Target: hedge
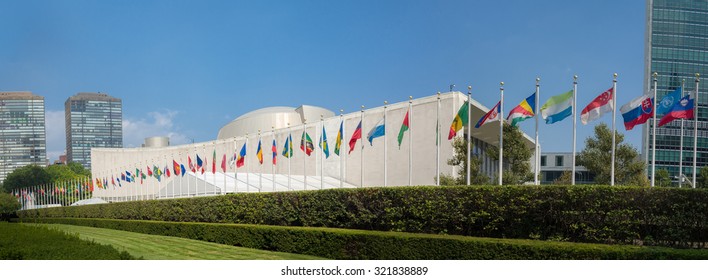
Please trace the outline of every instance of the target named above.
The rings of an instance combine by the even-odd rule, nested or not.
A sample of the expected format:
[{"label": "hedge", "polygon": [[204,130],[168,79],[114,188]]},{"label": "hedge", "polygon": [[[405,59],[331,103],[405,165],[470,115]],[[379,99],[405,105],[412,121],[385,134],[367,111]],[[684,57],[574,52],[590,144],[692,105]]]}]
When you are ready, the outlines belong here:
[{"label": "hedge", "polygon": [[20,211],[19,215],[24,218],[47,217],[103,218],[114,219],[230,223],[343,228],[368,230],[460,235],[484,237],[534,239],[593,243],[663,245],[682,247],[705,247],[708,236],[708,190],[694,189],[591,186],[455,186],[451,187],[405,187],[369,188],[267,193],[243,193],[221,196],[117,203]]},{"label": "hedge", "polygon": [[119,251],[112,246],[99,244],[92,241],[82,240],[78,237],[74,235],[70,235],[58,230],[49,229],[45,227],[36,227],[4,222],[0,222],[0,260],[122,260],[136,259],[125,251]]},{"label": "hedge", "polygon": [[252,248],[317,256],[334,259],[404,259],[410,260],[461,259],[708,259],[708,250],[694,249],[680,249],[627,245],[613,245],[527,240],[517,240],[394,232],[387,232],[324,228],[229,224],[97,219],[63,218],[48,218],[46,219],[23,219],[23,222],[58,223],[106,228],[150,234],[173,236]]}]

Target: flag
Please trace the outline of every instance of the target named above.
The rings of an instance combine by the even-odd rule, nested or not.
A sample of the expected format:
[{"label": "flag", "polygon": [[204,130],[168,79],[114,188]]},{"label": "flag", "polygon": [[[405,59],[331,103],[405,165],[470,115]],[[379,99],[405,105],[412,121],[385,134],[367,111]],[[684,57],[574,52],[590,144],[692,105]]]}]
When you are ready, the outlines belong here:
[{"label": "flag", "polygon": [[292,136],[290,134],[286,139],[283,151],[283,156],[287,158],[289,158],[293,156],[293,155]]},{"label": "flag", "polygon": [[[118,186],[121,187],[122,187],[121,180],[120,178],[117,178]],[[89,189],[92,193],[93,191],[93,187],[92,183],[89,187]]]},{"label": "flag", "polygon": [[653,106],[651,97],[647,95],[643,95],[634,99],[620,108],[620,112],[624,120],[624,123],[626,130],[631,130],[634,126],[645,123],[649,119],[652,117]]},{"label": "flag", "polygon": [[374,140],[372,139],[385,135],[385,116],[367,133],[367,138],[370,143],[370,145],[373,145],[372,141]]},{"label": "flag", "polygon": [[409,111],[407,111],[405,116],[401,127],[399,131],[398,138],[398,142],[399,150],[404,136],[404,133],[410,128],[409,121]]},{"label": "flag", "polygon": [[125,181],[128,182],[132,182],[131,177],[132,179],[132,174],[128,171],[124,172],[126,173],[126,177]]},{"label": "flag", "polygon": [[256,155],[258,159],[260,164],[262,165],[263,163],[263,157],[261,145],[261,139],[259,139],[258,144]]},{"label": "flag", "polygon": [[173,169],[175,176],[180,175],[180,167],[178,163],[174,160],[173,161]]},{"label": "flag", "polygon": [[460,108],[451,125],[448,137],[448,141],[449,140],[456,136],[457,131],[459,131],[464,125],[468,125],[469,119],[469,106],[468,102],[465,102]]},{"label": "flag", "polygon": [[584,125],[588,123],[601,117],[604,113],[613,111],[613,106],[612,102],[613,96],[613,89],[611,88],[597,96],[594,100],[583,109],[581,113],[581,121]]},{"label": "flag", "polygon": [[662,117],[658,125],[660,127],[667,123],[668,123],[676,119],[692,119],[694,115],[694,100],[689,98],[689,96],[685,96],[678,101],[674,106],[671,111]]},{"label": "flag", "polygon": [[165,169],[165,173],[169,179],[170,175],[171,176],[170,170],[166,165]]},{"label": "flag", "polygon": [[336,138],[335,151],[334,149],[335,154],[340,155],[340,151],[343,138],[343,120],[340,124],[340,127]]},{"label": "flag", "polygon": [[682,88],[680,87],[672,92],[666,94],[657,104],[657,116],[661,115],[665,115],[671,112],[674,106],[681,98]]},{"label": "flag", "polygon": [[349,142],[349,146],[350,148],[349,153],[351,153],[353,151],[356,144],[357,140],[361,139],[362,129],[362,123],[361,120],[357,127],[353,133]]},{"label": "flag", "polygon": [[223,154],[221,166],[223,172],[226,172],[226,154]]},{"label": "flag", "polygon": [[536,93],[534,93],[524,100],[510,111],[507,117],[507,122],[511,122],[511,126],[516,126],[516,124],[526,119],[533,117],[535,114],[534,109],[535,111],[535,104]]},{"label": "flag", "polygon": [[116,184],[114,176],[112,176],[111,182],[114,187],[116,186]]},{"label": "flag", "polygon": [[319,142],[319,146],[322,150],[325,155],[325,159],[329,157],[329,150],[327,141],[326,132],[324,126],[322,128],[322,135],[320,138]]},{"label": "flag", "polygon": [[121,173],[121,179],[125,181],[126,177],[124,173]]},{"label": "flag", "polygon": [[304,130],[301,139],[301,143],[300,148],[308,155],[306,156],[310,156],[313,150],[314,150],[314,146],[312,140],[309,135]]},{"label": "flag", "polygon": [[151,170],[149,166],[147,166],[147,175],[149,176],[153,176],[153,172]]},{"label": "flag", "polygon": [[212,173],[215,174],[216,168],[216,153],[214,149],[213,154],[212,169]]},{"label": "flag", "polygon": [[197,153],[196,157],[197,169],[202,169],[203,165],[203,161],[202,160]]},{"label": "flag", "polygon": [[196,173],[196,171],[194,163],[192,161],[190,156],[188,156],[188,166],[191,171]]},{"label": "flag", "polygon": [[[182,178],[185,175],[186,171],[186,169],[184,165],[182,164],[180,164],[181,174]],[[177,175],[179,175],[178,173]]]},{"label": "flag", "polygon": [[273,139],[272,148],[272,161],[273,165],[276,165],[277,153],[277,148],[275,139]]},{"label": "flag", "polygon": [[501,101],[500,101],[481,118],[480,119],[475,126],[475,128],[478,128],[482,126],[487,123],[494,121],[501,120],[500,111],[500,107]]},{"label": "flag", "polygon": [[547,124],[551,124],[560,121],[564,119],[572,114],[573,92],[571,89],[571,91],[558,95],[552,97],[544,103],[540,110],[543,118]]},{"label": "flag", "polygon": [[243,167],[245,163],[246,149],[246,143],[244,143],[244,144],[238,155],[237,161],[236,162],[237,168]]}]

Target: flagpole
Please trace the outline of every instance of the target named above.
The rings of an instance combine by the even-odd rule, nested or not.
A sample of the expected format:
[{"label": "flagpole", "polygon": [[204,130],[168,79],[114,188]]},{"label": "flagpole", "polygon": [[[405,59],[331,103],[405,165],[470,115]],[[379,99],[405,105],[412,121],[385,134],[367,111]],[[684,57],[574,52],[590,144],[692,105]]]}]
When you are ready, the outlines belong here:
[{"label": "flagpole", "polygon": [[321,116],[321,125],[323,133],[322,132],[320,144],[321,145],[320,158],[320,169],[321,185],[321,189],[325,188],[324,187],[324,145],[325,147],[324,138],[325,135],[324,130],[324,121],[322,113]]},{"label": "flagpole", "polygon": [[[684,118],[681,119],[680,140],[680,151],[679,164],[678,185],[680,189],[682,186],[682,180],[683,164],[683,140],[684,132],[683,134],[684,126]],[[684,96],[685,79],[682,80],[681,91],[681,98],[685,97]]]},{"label": "flagpole", "polygon": [[[539,107],[540,91],[540,79],[538,76],[536,79],[536,84],[535,105],[533,109],[535,117],[535,141],[534,139],[535,148],[534,146],[535,151],[534,174],[534,185],[540,185],[539,178],[539,165],[540,161],[539,136],[539,110],[538,105]],[[468,123],[471,124],[471,122]]]},{"label": "flagpole", "polygon": [[412,110],[412,96],[409,96],[409,106],[408,110],[409,118],[408,122],[409,128],[409,151],[408,178],[408,185],[412,187],[412,154],[413,156],[412,149],[412,132],[413,134],[412,125],[412,119],[413,115]]},{"label": "flagpole", "polygon": [[467,145],[466,156],[467,160],[466,167],[466,185],[471,185],[471,166],[470,168],[471,162],[471,126],[472,128],[471,121],[471,86],[468,86],[468,91],[467,95],[468,97],[467,102],[468,108],[467,117],[468,131],[466,141],[467,139]]},{"label": "flagpole", "polygon": [[292,145],[291,132],[290,123],[287,123],[288,129],[288,135],[286,139],[287,143],[286,147],[287,147],[288,163],[288,189],[292,190],[291,181],[291,151],[290,146]]},{"label": "flagpole", "polygon": [[345,137],[344,130],[343,115],[343,111],[344,110],[340,109],[340,124],[342,129],[340,137],[341,137],[340,144],[340,155],[339,153],[340,161],[340,188],[343,188],[344,176],[344,169],[345,171],[344,164],[345,160],[344,159],[344,155],[346,154],[342,149],[341,144],[345,143],[344,142]]},{"label": "flagpole", "polygon": [[651,177],[651,182],[650,186],[653,187],[655,186],[655,175],[656,153],[656,111],[657,107],[656,103],[657,97],[657,79],[658,73],[654,71],[653,76],[653,101],[654,99],[653,106],[653,116],[652,139],[652,154]]},{"label": "flagpole", "polygon": [[[246,179],[247,185],[246,183],[247,191],[248,192],[250,193],[250,165],[247,165],[246,162],[245,155],[244,157],[244,164],[246,168]],[[248,149],[248,133],[246,133],[245,146],[247,152]]]},{"label": "flagpole", "polygon": [[440,92],[437,92],[437,98],[436,119],[436,177],[436,186],[440,186],[440,132],[439,134],[440,126]]},{"label": "flagpole", "polygon": [[698,96],[699,88],[700,74],[696,72],[695,77],[695,81],[696,85],[695,87],[694,106],[694,144],[693,167],[693,183],[692,187],[696,189],[696,184],[697,162],[697,139],[698,113],[697,115],[698,109]]},{"label": "flagpole", "polygon": [[387,185],[387,143],[386,122],[386,118],[387,106],[388,102],[384,100],[383,126],[384,125],[384,176],[384,187],[388,186]]},{"label": "flagpole", "polygon": [[306,135],[307,137],[306,128],[306,119],[304,119],[303,122],[303,132],[301,142],[301,146],[303,150],[304,153],[303,158],[303,166],[304,186],[304,190],[307,190],[307,181],[306,166],[307,152],[307,148]]},{"label": "flagpole", "polygon": [[361,146],[360,167],[360,175],[361,179],[360,183],[360,187],[363,187],[364,181],[364,144],[363,133],[364,129],[363,124],[364,109],[364,105],[362,105],[361,108],[361,118],[360,122],[362,127],[361,128],[362,137],[360,137]]},{"label": "flagpole", "polygon": [[[273,187],[273,192],[277,191],[276,190],[276,186],[275,173],[274,171],[275,163],[273,162],[273,158],[271,158],[271,171]],[[275,143],[275,133],[274,126],[272,126],[272,142]],[[272,155],[273,156],[277,158],[277,151],[275,155]],[[271,148],[271,154],[272,154],[272,146]],[[277,144],[276,146],[276,152],[277,150]]]},{"label": "flagpole", "polygon": [[[611,186],[614,186],[615,182],[615,153],[616,147],[615,149],[616,143],[616,117],[615,119],[616,111],[616,101],[617,93],[616,89],[617,85],[617,73],[613,73],[613,92],[612,97],[613,95],[612,103],[613,107],[612,122],[612,135],[611,166]],[[653,184],[653,175],[652,177],[652,186]],[[656,120],[654,117],[654,124]],[[656,110],[654,110],[655,115]],[[573,178],[574,176],[576,174],[573,174]]]},{"label": "flagpole", "polygon": [[[261,191],[263,187],[262,182],[262,164],[261,160],[259,160],[260,164],[259,177],[259,192]],[[262,143],[261,135],[261,131],[259,128],[258,132],[259,146],[261,148],[260,153],[261,151],[261,159],[263,154]]]},{"label": "flagpole", "polygon": [[[576,119],[577,111],[577,82],[578,76],[574,74],[573,81],[573,103],[572,107],[573,119],[573,149],[572,162],[571,181],[571,185],[575,185],[576,163],[576,145],[577,141],[576,137],[577,129],[577,123]],[[538,138],[538,130],[536,133],[537,140]],[[538,119],[537,124],[538,126]],[[538,101],[538,96],[537,99]],[[538,102],[537,105],[538,107]],[[614,103],[613,106],[614,108]],[[540,164],[540,159],[539,162]]]},{"label": "flagpole", "polygon": [[500,120],[499,132],[500,130],[499,143],[499,160],[498,183],[501,187],[502,184],[503,168],[503,125],[504,121],[503,116],[504,115],[503,104],[504,82],[500,82],[500,112],[499,116]]}]

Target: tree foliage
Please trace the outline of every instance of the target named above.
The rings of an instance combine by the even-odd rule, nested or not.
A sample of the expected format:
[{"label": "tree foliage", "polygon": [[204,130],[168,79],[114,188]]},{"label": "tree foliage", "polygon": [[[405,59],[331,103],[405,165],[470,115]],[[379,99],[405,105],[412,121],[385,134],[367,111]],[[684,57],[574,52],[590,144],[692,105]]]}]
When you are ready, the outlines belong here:
[{"label": "tree foliage", "polygon": [[665,187],[670,187],[672,182],[669,174],[668,170],[664,169],[658,169],[660,170],[656,170],[655,179],[655,184],[656,186]]},{"label": "tree foliage", "polygon": [[53,165],[46,167],[42,167],[35,165],[29,165],[16,169],[8,175],[2,185],[2,189],[8,192],[10,192],[15,189],[46,184],[59,181],[65,181],[83,178],[91,176],[90,171],[85,169],[80,163],[70,163],[67,165]]},{"label": "tree foliage", "polygon": [[708,188],[708,166],[705,166],[701,168],[697,176],[696,181],[697,181],[696,184],[697,184],[696,188]]},{"label": "tree foliage", "polygon": [[3,183],[3,187],[6,192],[10,192],[15,189],[44,184],[51,182],[51,178],[49,174],[46,169],[36,165],[28,165],[16,169],[7,176]]},{"label": "tree foliage", "polygon": [[[610,184],[611,176],[611,165],[612,133],[605,123],[601,123],[595,127],[595,135],[587,138],[585,149],[578,156],[578,164],[584,166],[591,172],[595,174],[595,183],[602,184]],[[628,144],[622,143],[624,139],[624,135],[616,131],[615,170],[615,184],[620,185],[649,186],[649,182],[645,174],[646,166],[644,162],[639,159],[637,150]]]},{"label": "tree foliage", "polygon": [[[502,182],[504,185],[513,184],[521,184],[533,180],[533,175],[531,171],[529,160],[533,154],[532,150],[527,145],[524,141],[523,133],[518,128],[505,123],[504,122],[503,149],[503,157],[505,165],[505,169],[502,173],[503,175]],[[486,152],[492,160],[498,160],[499,147],[495,146],[489,146]],[[496,178],[495,182],[499,180]]]},{"label": "tree foliage", "polygon": [[[467,150],[467,140],[463,138],[456,138],[453,142],[453,146],[455,153],[453,157],[447,161],[447,165],[458,166],[457,176],[448,176],[441,173],[441,185],[462,185],[466,184],[467,174],[467,158],[466,154]],[[481,159],[475,155],[471,155],[470,172],[471,184],[475,185],[488,184],[490,181],[489,177],[482,173],[480,169],[481,165]]]},{"label": "tree foliage", "polygon": [[12,214],[19,209],[21,205],[20,204],[16,197],[9,193],[0,192],[0,216]]},{"label": "tree foliage", "polygon": [[572,171],[564,171],[561,175],[560,177],[556,178],[553,182],[553,184],[558,185],[569,185],[571,184],[572,176],[571,178]]}]

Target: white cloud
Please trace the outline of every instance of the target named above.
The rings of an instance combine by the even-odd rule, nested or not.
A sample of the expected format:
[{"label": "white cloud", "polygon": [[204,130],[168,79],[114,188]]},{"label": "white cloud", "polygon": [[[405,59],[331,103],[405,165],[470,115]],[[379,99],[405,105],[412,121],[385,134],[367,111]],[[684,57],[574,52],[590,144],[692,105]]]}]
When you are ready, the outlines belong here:
[{"label": "white cloud", "polygon": [[173,121],[178,113],[177,111],[165,110],[160,112],[149,112],[147,118],[142,118],[138,119],[128,118],[123,118],[123,129],[124,147],[139,147],[144,143],[144,139],[148,137],[159,136],[166,136],[170,138],[170,145],[177,145],[189,143],[190,141],[186,136],[175,131],[179,129],[175,126]]},{"label": "white cloud", "polygon": [[63,110],[59,111],[53,111],[49,110],[45,112],[46,141],[47,157],[50,164],[59,159],[59,156],[65,152],[66,146],[65,121],[65,115]]}]

